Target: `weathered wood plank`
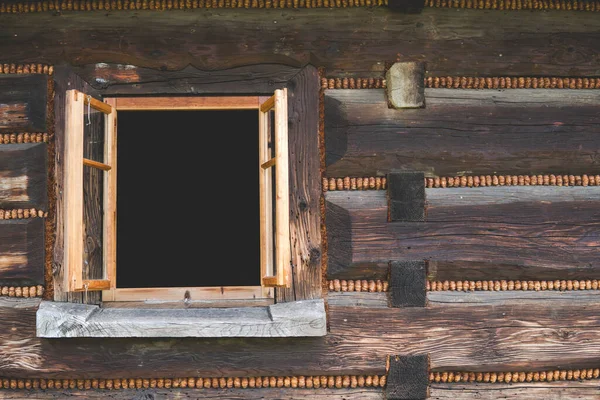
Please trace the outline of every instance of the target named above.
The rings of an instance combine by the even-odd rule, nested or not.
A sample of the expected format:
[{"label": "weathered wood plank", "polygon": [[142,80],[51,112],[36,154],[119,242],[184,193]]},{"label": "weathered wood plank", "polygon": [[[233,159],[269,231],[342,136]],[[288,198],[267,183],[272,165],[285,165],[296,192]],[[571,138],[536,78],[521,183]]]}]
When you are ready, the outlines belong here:
[{"label": "weathered wood plank", "polygon": [[34,208],[45,211],[47,207],[47,145],[43,142],[33,144],[16,144],[0,146],[0,208],[8,209],[17,208]]},{"label": "weathered wood plank", "polygon": [[437,383],[431,384],[430,395],[429,399],[436,400],[454,400],[458,398],[462,400],[480,400],[507,399],[512,398],[522,400],[537,400],[541,399],[550,400],[573,400],[594,399],[600,397],[600,391],[597,380],[591,380],[587,381],[541,382],[510,384],[443,384]]},{"label": "weathered wood plank", "polygon": [[93,87],[103,91],[104,96],[119,95],[133,95],[153,93],[164,95],[194,94],[199,95],[229,93],[272,95],[275,89],[285,87],[287,82],[300,72],[301,68],[276,64],[262,64],[236,67],[230,69],[214,71],[196,69],[192,65],[176,71],[164,71],[147,68],[139,68],[133,65],[98,63],[74,68],[74,72],[88,82]]},{"label": "weathered wood plank", "polygon": [[[365,90],[333,90],[325,92],[326,175],[335,177],[346,176],[372,176],[400,170],[416,170],[435,175],[453,175],[461,173],[486,174],[509,174],[556,173],[565,174],[594,173],[598,171],[595,150],[599,146],[600,118],[597,112],[600,96],[599,91],[555,90],[518,90],[496,91],[437,89],[425,89],[427,105],[424,109],[393,110],[388,108],[384,89]],[[334,141],[330,151],[328,140],[330,135]]]},{"label": "weathered wood plank", "polygon": [[390,357],[389,362],[390,366],[387,378],[387,384],[385,390],[387,400],[408,400],[425,399],[429,397],[429,355],[425,355],[403,356],[394,355]]},{"label": "weathered wood plank", "polygon": [[48,390],[40,391],[4,390],[0,393],[1,399],[13,400],[27,398],[34,398],[40,400],[49,400],[71,398],[94,399],[135,400],[154,400],[185,399],[216,399],[239,400],[290,399],[302,399],[309,398],[315,400],[385,400],[382,389],[370,388],[340,389],[320,389],[276,388],[246,389],[172,389],[143,389],[133,390],[129,389],[119,390]]},{"label": "weathered wood plank", "polygon": [[[424,259],[442,262],[465,262],[510,264],[524,267],[582,268],[586,266],[597,269],[598,253],[597,239],[600,227],[594,218],[596,211],[582,202],[582,212],[574,212],[572,216],[568,215],[568,206],[563,222],[562,212],[545,220],[532,222],[509,218],[504,222],[492,219],[489,223],[486,219],[487,212],[473,208],[474,214],[458,220],[417,222],[387,222],[387,207],[382,205],[365,209],[364,204],[347,210],[349,214],[344,226],[333,227],[327,224],[333,231],[350,230],[350,243],[345,243],[346,238],[337,237],[338,248],[351,248],[351,264],[379,263],[391,260],[406,261]],[[327,207],[338,199],[337,195],[331,196],[327,194]],[[348,203],[349,194],[340,196],[343,205]],[[468,215],[467,208],[463,208],[463,215]],[[494,206],[482,206],[485,211]],[[550,210],[554,205],[547,205]],[[557,202],[555,208],[560,208]]]},{"label": "weathered wood plank", "polygon": [[[108,19],[102,13],[86,12],[61,13],[58,21],[52,13],[4,14],[0,34],[0,62],[44,60],[56,66],[64,62],[76,65],[112,62],[151,68],[181,69],[190,64],[202,69],[212,70],[264,63],[270,63],[300,66],[310,62],[336,75],[352,74],[369,77],[384,71],[386,61],[394,61],[400,53],[403,61],[425,61],[429,74],[445,76],[450,75],[496,76],[521,75],[596,76],[598,72],[597,61],[600,54],[600,35],[597,15],[592,12],[569,12],[548,10],[543,12],[512,12],[430,8],[424,13],[413,15],[393,13],[386,7],[328,8],[294,10],[265,9],[255,12],[233,9],[208,10],[204,9],[167,13],[113,12]],[[59,23],[61,29],[46,29]],[[278,23],[263,24],[265,20]]]},{"label": "weathered wood plank", "polygon": [[36,336],[46,338],[69,338],[92,337],[98,338],[137,337],[153,338],[164,337],[297,337],[324,336],[326,333],[326,317],[323,299],[274,304],[262,307],[231,308],[151,309],[101,308],[95,305],[77,304],[47,301],[40,304],[36,317]]},{"label": "weathered wood plank", "polygon": [[320,212],[320,202],[322,195],[318,136],[319,122],[319,89],[320,85],[317,68],[308,65],[298,75],[288,82],[288,122],[290,181],[290,237],[292,248],[292,259],[293,289],[276,289],[278,301],[287,301],[322,298],[321,273],[321,263],[322,251],[321,247]]},{"label": "weathered wood plank", "polygon": [[0,133],[9,132],[46,132],[46,125],[47,76],[40,74],[8,74],[0,76]]},{"label": "weathered wood plank", "polygon": [[44,262],[45,258],[44,247],[44,239],[45,235],[44,226],[44,220],[40,218],[26,219],[0,220],[0,285],[19,286],[39,285],[44,283]]},{"label": "weathered wood plank", "polygon": [[372,308],[329,305],[330,331],[324,338],[246,338],[242,339],[202,338],[111,339],[109,344],[105,339],[35,339],[35,308],[0,307],[0,318],[8,323],[0,325],[0,343],[7,347],[7,354],[19,354],[0,368],[0,376],[30,377],[113,378],[188,376],[222,376],[224,370],[230,376],[372,374],[385,374],[385,358],[391,354],[430,354],[432,370],[494,371],[576,367],[581,368],[597,367],[597,354],[600,349],[600,319],[596,313],[599,303],[595,298],[588,301],[574,303],[568,300],[525,302],[513,301],[502,304],[431,304],[425,308]]}]

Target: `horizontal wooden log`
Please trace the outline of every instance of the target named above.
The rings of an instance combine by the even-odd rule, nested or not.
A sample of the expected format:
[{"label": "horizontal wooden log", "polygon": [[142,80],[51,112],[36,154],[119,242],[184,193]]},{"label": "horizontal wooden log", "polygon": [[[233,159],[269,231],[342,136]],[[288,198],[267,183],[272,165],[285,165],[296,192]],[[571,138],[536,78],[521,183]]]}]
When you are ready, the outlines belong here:
[{"label": "horizontal wooden log", "polygon": [[46,132],[46,123],[47,76],[40,74],[25,74],[21,75],[11,74],[6,75],[0,75],[0,133],[21,132]]},{"label": "horizontal wooden log", "polygon": [[595,150],[600,142],[600,117],[597,112],[597,105],[600,100],[600,91],[523,89],[508,91],[425,89],[426,109],[394,110],[388,108],[384,89],[351,90],[327,90],[325,98],[326,175],[332,177],[355,176],[372,176],[400,170],[416,170],[439,176],[462,174],[513,174],[552,173],[567,174],[598,173]]},{"label": "horizontal wooden log", "polygon": [[[440,305],[457,303],[462,304],[472,304],[493,306],[498,305],[508,305],[514,303],[522,303],[535,304],[541,302],[555,302],[560,301],[583,305],[598,302],[600,298],[600,291],[504,291],[496,292],[488,291],[461,292],[457,291],[431,291],[427,293],[427,304]],[[328,304],[336,306],[359,307],[385,308],[390,306],[389,293],[381,292],[374,293],[362,292],[329,292],[328,297]]]},{"label": "horizontal wooden log", "polygon": [[[425,61],[429,75],[503,76],[507,74],[539,76],[540,72],[553,76],[594,76],[598,75],[597,62],[600,51],[600,33],[597,28],[597,14],[592,12],[569,12],[548,10],[544,12],[511,12],[430,8],[424,13],[413,15],[392,12],[386,7],[331,8],[303,9],[291,18],[278,9],[262,9],[258,12],[230,9],[214,12],[208,10],[168,13],[125,11],[113,12],[108,19],[102,13],[88,12],[62,13],[59,22],[52,13],[4,14],[0,38],[0,53],[5,63],[14,60],[40,60],[57,65],[63,63],[80,65],[109,62],[152,68],[181,69],[190,64],[201,69],[215,70],[262,63],[272,63],[297,66],[309,63],[325,67],[328,73],[336,75],[354,74],[369,77],[384,72],[386,61],[395,61],[400,53],[403,61]],[[56,25],[61,29],[47,29]]]},{"label": "horizontal wooden log", "polygon": [[[553,213],[540,213],[537,221],[529,221],[526,215],[520,218],[523,207],[517,203],[510,213],[497,215],[493,205],[483,205],[479,207],[455,207],[456,213],[460,209],[460,218],[453,216],[446,221],[406,222],[387,222],[387,209],[379,193],[366,194],[358,192],[351,192],[338,195],[338,192],[329,192],[326,197],[327,208],[331,203],[338,213],[346,212],[345,226],[334,226],[335,220],[327,226],[332,232],[347,231],[346,237],[329,237],[336,245],[330,252],[338,248],[350,248],[344,259],[346,265],[384,262],[388,260],[409,261],[426,259],[437,262],[457,262],[517,265],[525,269],[529,267],[574,268],[580,269],[587,268],[598,269],[598,249],[597,242],[600,226],[595,220],[596,207],[587,208],[587,201],[579,201],[577,206],[567,207],[564,214],[560,203],[544,204],[544,209]],[[497,216],[488,222],[486,218],[488,214]],[[334,271],[338,272],[344,267],[336,264]],[[369,200],[363,202],[353,201],[358,198]],[[470,189],[464,189],[466,199]],[[536,279],[550,279],[541,276]]]},{"label": "horizontal wooden log", "polygon": [[184,376],[223,376],[225,370],[228,376],[351,375],[385,374],[386,357],[391,354],[430,354],[432,370],[502,371],[597,367],[597,354],[600,349],[600,319],[595,311],[600,304],[595,296],[583,302],[560,300],[527,302],[515,301],[493,304],[430,303],[426,308],[375,308],[329,305],[330,332],[323,338],[213,338],[111,339],[108,346],[106,339],[35,339],[35,308],[0,305],[0,334],[3,354],[12,355],[0,362],[0,375],[28,378],[52,377],[87,378],[158,378]]},{"label": "horizontal wooden log", "polygon": [[45,257],[44,240],[45,234],[44,219],[40,218],[27,219],[0,220],[0,285],[15,286],[21,286],[40,285],[44,284],[44,261]]},{"label": "horizontal wooden log", "polygon": [[504,399],[513,398],[521,400],[537,400],[541,399],[550,400],[585,400],[595,398],[600,395],[600,391],[596,379],[591,381],[573,382],[569,381],[565,382],[538,382],[511,384],[445,384],[435,383],[431,384],[430,395],[429,399],[438,400],[454,400],[458,398],[462,400],[481,400]]},{"label": "horizontal wooden log", "polygon": [[159,389],[89,390],[46,390],[42,391],[28,390],[3,390],[0,394],[4,400],[21,400],[25,397],[41,400],[49,400],[69,398],[130,400],[167,400],[175,398],[182,399],[215,399],[238,400],[291,399],[308,398],[318,400],[385,400],[382,389],[362,388],[330,389],[267,388],[255,389],[183,389],[167,388]]},{"label": "horizontal wooden log", "polygon": [[136,95],[154,93],[165,95],[194,94],[221,94],[225,93],[256,94],[272,95],[275,89],[285,87],[286,83],[301,70],[297,67],[273,64],[263,64],[248,66],[242,66],[218,71],[200,70],[190,66],[174,71],[161,71],[148,68],[142,68],[132,65],[97,63],[76,68],[72,70],[93,87],[103,91],[104,96],[119,95]]},{"label": "horizontal wooden log", "polygon": [[47,146],[44,142],[34,144],[16,144],[0,146],[0,209],[34,208],[43,210],[47,210]]}]

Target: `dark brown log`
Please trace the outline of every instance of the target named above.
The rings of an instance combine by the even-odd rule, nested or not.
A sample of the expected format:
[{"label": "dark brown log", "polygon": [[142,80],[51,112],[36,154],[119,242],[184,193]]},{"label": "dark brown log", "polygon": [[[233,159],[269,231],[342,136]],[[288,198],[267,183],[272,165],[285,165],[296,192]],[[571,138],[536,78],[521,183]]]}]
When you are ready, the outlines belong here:
[{"label": "dark brown log", "polygon": [[[424,13],[412,15],[393,13],[386,7],[349,7],[331,9],[322,8],[297,10],[263,9],[257,12],[233,9],[212,10],[200,9],[187,12],[149,12],[127,11],[111,12],[109,16],[102,12],[65,12],[56,17],[54,13],[4,14],[0,38],[1,62],[42,60],[55,66],[64,63],[79,65],[98,63],[119,63],[151,68],[181,69],[190,64],[198,68],[211,70],[263,63],[270,63],[300,66],[309,63],[325,67],[330,75],[355,74],[364,78],[383,73],[386,61],[427,61],[428,74],[437,75],[495,76],[516,75],[596,76],[600,44],[597,14],[592,12],[577,13],[551,10],[544,12],[512,12],[433,8]],[[54,26],[61,29],[47,29]]]},{"label": "dark brown log", "polygon": [[101,90],[104,96],[150,94],[173,95],[194,94],[199,95],[229,93],[272,95],[275,89],[285,87],[287,82],[300,72],[301,68],[275,64],[262,64],[247,66],[242,66],[229,69],[216,71],[200,70],[191,66],[175,71],[165,71],[146,68],[141,68],[131,65],[98,63],[75,68],[74,72],[95,88]]},{"label": "dark brown log", "polygon": [[47,206],[47,145],[43,142],[33,144],[13,144],[0,146],[0,175],[2,179],[0,186],[0,209],[35,208],[46,212]]},{"label": "dark brown log", "polygon": [[430,399],[435,400],[454,400],[458,398],[462,400],[482,400],[505,399],[512,398],[522,400],[537,400],[541,399],[550,400],[586,400],[598,397],[599,393],[598,385],[596,380],[588,381],[541,382],[503,384],[450,384],[432,383],[430,391]]},{"label": "dark brown log", "polygon": [[121,378],[189,376],[223,376],[226,370],[227,376],[385,374],[386,356],[402,350],[401,355],[430,354],[432,370],[505,371],[597,367],[597,353],[600,349],[600,322],[595,311],[600,304],[597,296],[573,303],[570,299],[563,300],[523,302],[519,300],[493,304],[432,304],[425,308],[378,308],[329,306],[331,332],[323,338],[251,339],[113,339],[66,339],[44,340],[35,338],[35,308],[19,308],[4,305],[0,307],[0,319],[11,322],[0,325],[0,343],[4,344],[3,354],[15,355],[0,366],[0,376],[30,377]]},{"label": "dark brown log", "polygon": [[287,83],[288,91],[288,120],[290,183],[290,232],[292,247],[292,259],[293,289],[277,289],[277,299],[281,301],[322,298],[321,275],[321,258],[320,201],[322,195],[318,136],[319,120],[319,78],[317,69],[309,65]]},{"label": "dark brown log", "polygon": [[21,75],[13,74],[0,75],[0,133],[25,132],[46,132],[46,125],[47,76],[40,74],[25,74]]},{"label": "dark brown log", "polygon": [[518,265],[522,267],[582,268],[587,266],[596,269],[598,256],[597,243],[600,226],[593,218],[595,211],[589,209],[572,217],[566,214],[558,213],[545,220],[521,223],[510,217],[506,222],[485,221],[485,213],[474,208],[477,218],[471,216],[466,224],[461,220],[420,222],[387,222],[387,207],[383,204],[348,203],[348,197],[338,197],[331,191],[327,196],[327,205],[334,203],[342,207],[348,206],[349,217],[344,226],[332,227],[330,223],[327,227],[336,230],[350,230],[351,242],[338,244],[352,249],[351,264],[378,263],[388,260],[409,261],[426,259],[441,262],[465,262]]},{"label": "dark brown log", "polygon": [[546,173],[569,174],[595,174],[597,170],[595,150],[599,145],[600,117],[597,112],[597,105],[600,100],[600,92],[575,90],[515,90],[502,92],[481,90],[426,89],[427,108],[423,109],[392,110],[388,108],[384,89],[365,90],[331,90],[325,92],[326,175],[332,177],[357,176],[374,176],[400,170],[418,170],[430,175],[451,176],[458,174],[509,174],[513,175]]},{"label": "dark brown log", "polygon": [[0,285],[15,286],[44,285],[44,222],[43,218],[31,218],[28,219],[0,220]]},{"label": "dark brown log", "polygon": [[426,399],[429,394],[429,365],[430,361],[428,355],[401,356],[395,355],[389,358],[390,366],[387,379],[387,385],[385,391],[387,400],[417,400]]}]

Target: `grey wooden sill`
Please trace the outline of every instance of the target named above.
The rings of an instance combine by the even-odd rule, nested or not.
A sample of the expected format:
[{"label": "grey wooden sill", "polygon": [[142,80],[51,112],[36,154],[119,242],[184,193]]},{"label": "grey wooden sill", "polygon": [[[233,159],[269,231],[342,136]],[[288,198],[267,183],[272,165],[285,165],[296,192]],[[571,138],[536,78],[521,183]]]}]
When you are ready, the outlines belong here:
[{"label": "grey wooden sill", "polygon": [[38,309],[36,319],[37,337],[51,338],[100,337],[289,337],[322,336],[326,335],[326,314],[323,299],[317,299],[275,304],[261,307],[225,308],[154,309],[118,308],[101,308],[96,305],[90,305],[60,302],[42,301]]}]

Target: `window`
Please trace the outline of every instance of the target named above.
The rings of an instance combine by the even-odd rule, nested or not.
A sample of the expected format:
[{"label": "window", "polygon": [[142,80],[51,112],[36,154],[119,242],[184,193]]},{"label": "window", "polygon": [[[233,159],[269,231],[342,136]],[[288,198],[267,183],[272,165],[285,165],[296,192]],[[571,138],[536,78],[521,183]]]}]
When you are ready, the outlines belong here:
[{"label": "window", "polygon": [[[273,299],[272,287],[289,287],[291,258],[289,216],[289,188],[287,118],[287,89],[277,89],[271,97],[249,96],[207,97],[132,97],[108,98],[103,102],[76,90],[67,90],[65,148],[65,275],[69,291],[88,291],[101,290],[103,302],[159,300],[170,301],[218,299]],[[193,200],[177,198],[177,184],[169,186],[169,177],[184,171],[169,167],[176,158],[166,157],[174,150],[155,145],[148,152],[135,151],[135,140],[160,142],[161,138],[145,137],[143,132],[123,132],[116,116],[130,116],[166,113],[159,118],[177,118],[177,112],[224,111],[227,119],[235,119],[238,111],[258,113],[258,133],[256,146],[242,150],[257,153],[256,167],[251,174],[258,177],[258,208],[255,212],[260,240],[256,242],[260,257],[241,262],[241,268],[256,270],[256,283],[242,286],[227,285],[227,273],[219,286],[207,286],[202,283],[202,272],[198,278],[173,280],[165,278],[173,273],[168,260],[169,252],[192,250],[198,253],[192,240],[183,248],[176,248],[176,240],[190,234],[199,237],[211,234],[208,230],[199,236],[196,228],[175,231],[173,227],[150,222],[164,220],[169,209],[193,205]],[[151,258],[136,262],[135,254],[127,253],[129,237],[141,236],[162,238],[166,244],[162,249],[154,243],[152,251],[163,256],[154,266]],[[144,219],[132,218],[137,212],[131,204],[153,202],[152,191],[167,191],[173,203],[165,206],[158,202],[153,213],[147,209],[140,211]],[[196,157],[209,155],[211,171],[219,171],[219,165],[227,162],[227,148],[197,147]],[[213,257],[184,253],[178,260],[192,259],[199,265],[204,257],[203,268],[224,270],[233,276],[238,265],[212,265]],[[162,287],[154,283],[144,288],[144,278],[136,285],[130,276],[158,273],[158,282],[175,282]],[[160,176],[155,185],[135,186],[137,168],[143,174]],[[224,187],[204,188],[205,195],[218,202],[220,196],[233,196]],[[200,187],[205,169],[199,168],[186,176],[196,177]],[[236,248],[234,239],[222,237],[223,248]],[[206,245],[205,253],[214,253],[214,241]],[[119,191],[127,192],[126,201],[119,198]],[[137,167],[134,172],[120,173],[133,166]],[[187,151],[183,157],[193,158],[194,153]],[[143,220],[148,222],[136,227],[136,222]],[[121,225],[119,216],[122,209],[124,214]],[[187,146],[184,139],[179,141],[180,146]],[[175,133],[165,131],[164,138]],[[124,186],[119,186],[121,178],[125,180]],[[202,238],[196,242],[201,248]],[[219,145],[227,146],[227,140]],[[180,225],[186,227],[184,219]]]}]

